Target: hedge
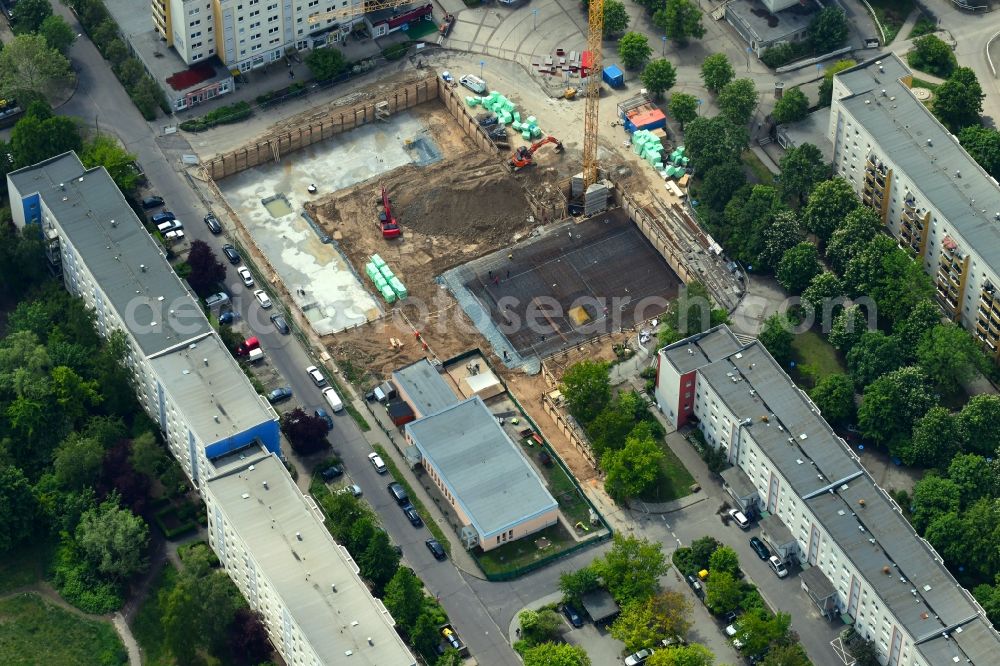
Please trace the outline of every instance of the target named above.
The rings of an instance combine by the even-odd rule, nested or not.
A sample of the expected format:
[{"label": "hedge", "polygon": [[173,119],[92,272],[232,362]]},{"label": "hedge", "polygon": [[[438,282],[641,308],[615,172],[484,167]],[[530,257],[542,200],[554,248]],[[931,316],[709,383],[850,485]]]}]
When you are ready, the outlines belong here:
[{"label": "hedge", "polygon": [[201,117],[185,121],[180,124],[180,130],[195,132],[202,132],[219,125],[237,123],[254,115],[252,109],[247,102],[239,102],[218,108]]}]

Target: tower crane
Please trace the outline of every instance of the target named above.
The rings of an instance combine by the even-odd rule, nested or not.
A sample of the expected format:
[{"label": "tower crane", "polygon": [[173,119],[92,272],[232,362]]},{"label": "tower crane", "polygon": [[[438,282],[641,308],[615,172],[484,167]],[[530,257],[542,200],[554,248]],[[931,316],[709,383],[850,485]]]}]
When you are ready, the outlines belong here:
[{"label": "tower crane", "polygon": [[306,22],[313,24],[326,20],[333,19],[342,19],[351,18],[365,14],[386,9],[395,9],[407,5],[412,4],[413,0],[365,0],[361,2],[352,2],[349,7],[331,11],[323,12],[309,16]]},{"label": "tower crane", "polygon": [[604,17],[603,12],[604,0],[589,0],[588,19],[588,48],[591,54],[591,66],[587,74],[586,97],[584,126],[583,169],[584,191],[598,179],[597,148],[600,93],[601,89],[602,49]]}]

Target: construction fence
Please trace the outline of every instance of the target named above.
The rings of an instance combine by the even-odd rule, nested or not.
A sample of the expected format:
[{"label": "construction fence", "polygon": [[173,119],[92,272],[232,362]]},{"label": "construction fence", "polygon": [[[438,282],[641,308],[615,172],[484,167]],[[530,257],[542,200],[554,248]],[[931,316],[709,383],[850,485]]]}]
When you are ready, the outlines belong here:
[{"label": "construction fence", "polygon": [[659,253],[684,284],[697,280],[697,276],[688,269],[682,247],[670,231],[666,222],[654,218],[632,198],[626,194],[621,186],[616,183],[613,192],[615,202],[620,206]]}]

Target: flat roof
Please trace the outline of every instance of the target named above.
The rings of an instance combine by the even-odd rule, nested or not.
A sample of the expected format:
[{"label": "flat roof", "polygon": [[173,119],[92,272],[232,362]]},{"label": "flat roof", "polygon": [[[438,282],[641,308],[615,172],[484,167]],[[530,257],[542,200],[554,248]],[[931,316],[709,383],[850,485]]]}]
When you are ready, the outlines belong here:
[{"label": "flat roof", "polygon": [[749,497],[758,494],[758,490],[752,481],[742,469],[737,466],[732,466],[723,470],[720,474],[724,482],[734,490],[739,497]]},{"label": "flat roof", "polygon": [[818,566],[807,566],[802,569],[800,576],[802,583],[807,586],[811,594],[818,599],[825,599],[836,594],[836,589]]},{"label": "flat roof", "polygon": [[412,403],[412,407],[422,416],[428,416],[456,403],[460,400],[438,370],[428,359],[424,358],[393,372],[393,380],[400,392],[405,392],[406,396]]},{"label": "flat roof", "polygon": [[273,408],[258,394],[242,371],[236,366],[231,354],[224,346],[217,335],[207,335],[198,340],[169,352],[155,356],[150,362],[164,386],[178,405],[182,405],[185,421],[203,444],[208,445],[242,433],[263,422],[276,418]]},{"label": "flat roof", "polygon": [[679,374],[685,374],[735,352],[742,348],[742,343],[737,339],[728,326],[719,326],[680,341],[664,348],[660,352]]},{"label": "flat roof", "polygon": [[966,250],[974,249],[996,272],[1000,272],[1000,206],[1000,187],[960,145],[958,141],[912,93],[910,88],[900,80],[912,74],[894,53],[878,56],[835,75],[851,93],[838,101],[878,142],[882,154],[875,157],[889,160],[898,166],[927,200],[917,202],[918,207],[931,204],[967,244]]},{"label": "flat roof", "polygon": [[581,600],[584,609],[594,622],[597,623],[610,618],[616,615],[621,611],[610,592],[602,588],[597,589],[582,595]]},{"label": "flat roof", "polygon": [[[980,664],[990,663],[1000,646],[1000,637],[991,627],[968,592],[961,587],[944,566],[938,555],[920,538],[885,491],[877,485],[845,443],[823,419],[818,409],[794,383],[759,342],[754,341],[736,352],[707,365],[699,371],[741,423],[741,427],[753,439],[794,490],[808,504],[816,518],[923,650],[922,640],[949,633],[963,663],[967,657]],[[954,627],[964,627],[960,640],[955,638]],[[929,663],[945,663],[931,659]]]},{"label": "flat roof", "polygon": [[759,522],[762,531],[766,533],[772,543],[777,547],[789,544],[795,541],[795,537],[782,520],[776,515],[771,514],[762,518]]},{"label": "flat roof", "polygon": [[423,456],[430,461],[449,490],[483,538],[505,531],[515,524],[557,508],[557,503],[519,449],[506,433],[480,397],[474,396],[432,415],[406,425],[406,431]]},{"label": "flat roof", "polygon": [[104,167],[86,169],[74,152],[68,152],[7,175],[22,197],[38,193],[59,224],[115,310],[123,319],[143,352],[148,356],[200,338],[212,330],[200,307],[167,261],[163,250],[145,229]]},{"label": "flat roof", "polygon": [[227,522],[243,540],[254,559],[258,574],[267,579],[283,605],[323,664],[383,666],[415,666],[416,662],[395,630],[393,620],[381,601],[372,596],[358,574],[358,567],[344,548],[336,543],[324,525],[318,508],[300,492],[278,459],[271,454],[247,458],[205,484]]},{"label": "flat roof", "polygon": [[776,41],[806,29],[816,12],[817,6],[812,2],[808,6],[794,5],[789,8],[772,13],[763,2],[756,0],[731,0],[725,5],[727,13],[731,12],[749,27],[761,41],[768,42]]}]

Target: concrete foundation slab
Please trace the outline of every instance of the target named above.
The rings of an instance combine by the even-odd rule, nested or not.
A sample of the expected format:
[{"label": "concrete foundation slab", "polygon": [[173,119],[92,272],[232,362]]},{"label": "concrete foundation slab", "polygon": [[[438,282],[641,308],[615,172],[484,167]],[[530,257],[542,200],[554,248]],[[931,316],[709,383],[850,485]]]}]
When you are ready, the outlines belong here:
[{"label": "concrete foundation slab", "polygon": [[[306,202],[411,163],[425,165],[441,158],[441,153],[423,124],[413,114],[401,113],[384,122],[365,126],[298,152],[279,162],[247,170],[218,183],[220,189],[262,252],[266,255],[298,307],[305,313],[318,335],[328,335],[369,321],[381,315],[381,306],[330,240],[319,235],[302,211]],[[311,184],[316,184],[317,194],[312,196],[307,190]]]}]

